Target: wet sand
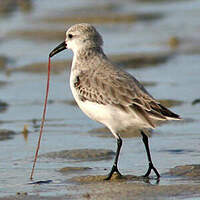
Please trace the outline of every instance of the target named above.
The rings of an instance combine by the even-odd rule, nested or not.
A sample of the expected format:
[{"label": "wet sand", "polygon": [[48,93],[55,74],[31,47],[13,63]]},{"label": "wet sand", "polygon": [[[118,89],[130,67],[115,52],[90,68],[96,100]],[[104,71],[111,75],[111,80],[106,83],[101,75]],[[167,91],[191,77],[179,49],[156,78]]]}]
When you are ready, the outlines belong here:
[{"label": "wet sand", "polygon": [[[79,2],[75,5],[70,1],[61,0],[59,4],[55,1],[49,2],[44,0],[43,4],[29,0],[8,1],[4,4],[0,3],[1,26],[0,43],[0,138],[1,164],[0,199],[8,200],[21,199],[27,200],[38,199],[56,200],[71,199],[189,199],[200,199],[199,171],[199,121],[200,117],[199,106],[199,56],[200,52],[199,27],[199,3],[194,1],[186,1],[154,0],[150,1],[142,0],[111,3],[109,2],[97,3],[87,0],[83,3]],[[116,148],[116,141],[107,129],[89,119],[80,112],[73,99],[69,87],[68,81],[72,55],[68,53],[55,57],[52,61],[52,76],[47,116],[40,154],[33,181],[29,181],[29,173],[31,168],[39,130],[46,81],[47,59],[50,50],[63,40],[65,36],[64,32],[69,25],[78,22],[92,22],[104,36],[105,44],[105,50],[111,60],[127,70],[141,81],[152,95],[159,99],[161,103],[179,114],[184,118],[181,122],[164,125],[149,133],[153,161],[161,174],[161,178],[159,184],[154,178],[154,174],[148,179],[141,177],[145,172],[148,163],[139,132],[131,130],[121,133],[123,138],[123,145],[119,163],[120,170],[124,176],[120,177],[115,176],[109,181],[103,181],[112,166]]]},{"label": "wet sand", "polygon": [[[81,176],[73,178],[67,181],[75,183],[68,188],[68,194],[64,195],[46,196],[34,195],[30,195],[25,192],[19,192],[14,196],[5,197],[0,199],[9,200],[19,199],[24,200],[28,200],[37,199],[42,200],[44,199],[49,200],[53,199],[57,200],[72,199],[94,199],[96,200],[101,199],[105,200],[112,199],[125,199],[129,200],[134,199],[169,199],[169,198],[178,199],[186,198],[188,197],[196,199],[196,197],[200,196],[200,184],[180,184],[164,185],[160,185],[153,178],[149,178],[151,179],[130,175],[128,175],[121,177],[114,175],[110,181],[106,181],[103,179],[107,176]],[[181,168],[181,171],[190,171],[190,175],[186,177],[190,179],[194,177],[199,179],[199,173],[196,177],[196,170],[198,167],[198,174],[199,172],[200,166],[194,165],[188,166],[179,166],[174,168],[170,170],[171,177],[173,180],[173,176],[178,176],[184,178],[185,174],[181,174],[177,171],[177,173],[171,173]]]}]

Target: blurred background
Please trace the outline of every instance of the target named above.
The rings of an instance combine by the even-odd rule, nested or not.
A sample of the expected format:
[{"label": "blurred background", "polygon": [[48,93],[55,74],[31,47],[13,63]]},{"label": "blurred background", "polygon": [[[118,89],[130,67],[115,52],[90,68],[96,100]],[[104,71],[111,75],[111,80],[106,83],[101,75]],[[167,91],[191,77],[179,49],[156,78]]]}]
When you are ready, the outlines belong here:
[{"label": "blurred background", "polygon": [[[66,179],[74,174],[65,176],[57,171],[63,167],[75,167],[80,166],[93,168],[85,174],[105,174],[112,164],[112,156],[107,162],[108,150],[116,151],[115,141],[110,133],[101,125],[89,119],[79,110],[74,101],[69,86],[70,65],[73,54],[68,50],[63,52],[53,58],[49,101],[48,102],[47,118],[40,152],[42,155],[36,166],[36,176],[40,179],[52,179],[53,183],[49,187],[36,189],[27,185],[37,142],[45,92],[48,53],[65,39],[65,31],[73,24],[84,22],[93,24],[102,35],[104,40],[104,51],[111,59],[136,77],[154,97],[160,100],[163,104],[182,116],[184,120],[180,122],[163,125],[154,131],[150,140],[153,159],[156,167],[161,173],[165,173],[169,168],[190,163],[199,163],[199,145],[200,134],[199,130],[200,106],[200,1],[192,0],[110,0],[105,1],[79,0],[75,1],[69,0],[41,0],[0,0],[0,153],[1,169],[0,196],[13,194],[22,189],[30,193],[52,194],[57,190],[62,193],[66,184],[62,185]],[[119,165],[123,173],[139,175],[144,173],[147,163],[143,145],[140,138],[131,131],[124,134],[124,144]],[[73,149],[80,153],[82,149],[86,149],[96,157],[96,161],[78,159],[73,153]],[[69,150],[70,159],[65,159],[46,156],[46,153],[57,152],[63,153],[62,150]],[[100,159],[93,149],[101,150],[106,159]],[[160,184],[172,184],[173,180],[163,178]]]}]

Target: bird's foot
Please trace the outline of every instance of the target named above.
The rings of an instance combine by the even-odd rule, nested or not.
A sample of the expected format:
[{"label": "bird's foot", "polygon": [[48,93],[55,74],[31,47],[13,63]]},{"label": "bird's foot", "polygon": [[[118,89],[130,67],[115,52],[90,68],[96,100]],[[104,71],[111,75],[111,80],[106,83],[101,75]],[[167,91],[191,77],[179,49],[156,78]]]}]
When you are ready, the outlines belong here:
[{"label": "bird's foot", "polygon": [[116,172],[119,177],[122,177],[122,175],[119,171],[116,165],[113,165],[113,166],[110,172],[106,178],[103,180],[110,180],[114,172]]},{"label": "bird's foot", "polygon": [[157,179],[160,179],[160,175],[156,168],[153,166],[153,163],[149,163],[149,167],[146,173],[144,173],[146,174],[142,176],[145,177],[149,177],[149,176],[151,172],[151,170],[153,170],[157,177]]}]

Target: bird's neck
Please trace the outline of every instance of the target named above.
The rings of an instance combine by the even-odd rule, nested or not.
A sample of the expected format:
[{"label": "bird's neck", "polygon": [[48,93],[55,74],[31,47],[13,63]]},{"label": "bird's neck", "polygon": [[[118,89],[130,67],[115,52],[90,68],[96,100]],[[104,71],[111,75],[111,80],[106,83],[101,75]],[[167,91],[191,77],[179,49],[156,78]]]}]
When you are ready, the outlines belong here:
[{"label": "bird's neck", "polygon": [[102,48],[98,46],[99,47],[90,47],[78,49],[75,53],[74,51],[74,56],[81,60],[86,60],[90,59],[95,56],[99,55],[100,56],[105,56],[105,55]]},{"label": "bird's neck", "polygon": [[105,59],[106,59],[106,55],[104,53],[102,48],[100,47],[92,47],[88,48],[78,49],[76,52],[75,50],[72,63],[72,67],[73,69],[78,67],[79,69],[84,70],[84,68],[88,69],[88,66],[94,67],[94,66],[90,64],[96,62],[94,61],[100,58]]}]

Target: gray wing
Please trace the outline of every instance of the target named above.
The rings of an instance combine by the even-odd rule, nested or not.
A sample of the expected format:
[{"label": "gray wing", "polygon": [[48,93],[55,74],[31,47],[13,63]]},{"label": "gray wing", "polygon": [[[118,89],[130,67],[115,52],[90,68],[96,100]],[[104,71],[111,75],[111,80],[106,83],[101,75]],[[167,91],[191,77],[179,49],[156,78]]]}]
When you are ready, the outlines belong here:
[{"label": "gray wing", "polygon": [[179,116],[173,113],[163,106],[151,96],[139,82],[133,77],[129,74],[119,69],[115,68],[108,68],[104,67],[106,68],[94,69],[89,71],[81,72],[77,77],[77,81],[74,86],[76,87],[78,93],[81,100],[84,101],[88,100],[89,101],[94,102],[105,105],[110,104],[114,105],[126,111],[132,109],[153,127],[154,127],[153,121],[149,118],[149,114],[156,118],[161,120],[165,120],[169,117],[174,118],[178,118]]}]

